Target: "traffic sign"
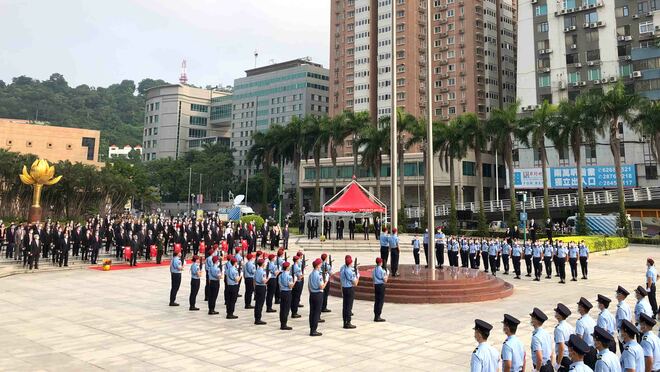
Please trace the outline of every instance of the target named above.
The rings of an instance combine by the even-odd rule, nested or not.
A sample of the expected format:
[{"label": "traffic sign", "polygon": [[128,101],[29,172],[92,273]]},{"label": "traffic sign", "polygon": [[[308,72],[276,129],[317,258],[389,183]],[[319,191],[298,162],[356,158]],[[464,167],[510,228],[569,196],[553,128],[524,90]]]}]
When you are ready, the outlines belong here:
[{"label": "traffic sign", "polygon": [[527,213],[525,212],[520,212],[520,220],[523,221],[527,221]]}]

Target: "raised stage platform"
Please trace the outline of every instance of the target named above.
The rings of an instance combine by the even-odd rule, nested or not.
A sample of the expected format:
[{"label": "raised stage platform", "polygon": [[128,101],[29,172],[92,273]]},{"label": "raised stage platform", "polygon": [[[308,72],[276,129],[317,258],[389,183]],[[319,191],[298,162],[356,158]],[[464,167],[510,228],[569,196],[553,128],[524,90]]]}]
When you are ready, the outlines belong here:
[{"label": "raised stage platform", "polygon": [[[413,265],[401,265],[399,269],[400,277],[390,277],[386,285],[386,291],[385,302],[396,303],[452,303],[475,302],[493,300],[510,296],[513,292],[513,285],[492,275],[479,270],[466,268],[445,267],[436,270],[436,277],[434,281],[431,280],[431,271],[422,267],[419,274],[413,274]],[[359,266],[360,280],[355,292],[355,299],[374,301],[374,291],[373,282],[371,276],[374,265]],[[330,295],[342,297],[339,275],[338,271],[330,278]]]}]

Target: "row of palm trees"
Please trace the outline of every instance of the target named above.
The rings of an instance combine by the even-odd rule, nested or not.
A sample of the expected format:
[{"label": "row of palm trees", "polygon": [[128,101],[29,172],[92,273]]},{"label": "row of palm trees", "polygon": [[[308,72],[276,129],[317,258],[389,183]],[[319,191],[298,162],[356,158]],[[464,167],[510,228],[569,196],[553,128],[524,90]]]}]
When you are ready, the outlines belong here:
[{"label": "row of palm trees", "polygon": [[[553,147],[563,153],[570,149],[577,167],[579,226],[585,229],[581,147],[585,145],[597,145],[598,138],[608,138],[616,169],[620,227],[627,228],[621,172],[619,122],[623,121],[650,141],[656,161],[660,153],[660,106],[627,91],[621,83],[604,93],[581,94],[575,101],[565,101],[555,105],[545,101],[531,113],[520,116],[517,102],[502,108],[492,110],[489,119],[483,120],[473,113],[464,113],[447,122],[433,122],[434,155],[438,155],[441,167],[449,172],[451,205],[448,228],[455,232],[457,225],[456,210],[455,163],[465,158],[468,152],[472,152],[475,160],[477,181],[476,196],[479,213],[479,230],[487,229],[484,211],[482,154],[496,150],[502,155],[508,172],[510,200],[516,200],[513,153],[518,148],[533,148],[539,151],[543,175],[544,218],[550,218],[547,172],[547,149]],[[384,158],[390,155],[390,117],[381,117],[375,126],[367,112],[345,112],[335,117],[314,116],[294,117],[285,126],[274,126],[267,130],[253,134],[253,145],[247,153],[248,164],[254,164],[268,173],[271,164],[291,163],[295,170],[295,178],[299,177],[299,169],[302,161],[314,161],[316,174],[313,208],[320,208],[320,158],[329,156],[336,174],[338,151],[347,139],[352,139],[353,173],[357,174],[359,165],[371,171],[376,179],[376,195],[381,196],[381,169]],[[399,169],[403,170],[403,154],[407,151],[422,151],[426,160],[427,140],[425,121],[401,110],[397,110],[398,133],[397,138]],[[300,182],[295,179],[297,212],[302,210],[302,193]],[[509,224],[517,224],[516,203],[511,203]],[[267,185],[264,181],[262,201],[266,209]],[[403,201],[404,178],[399,176],[401,197]],[[332,183],[336,191],[336,176]]]}]

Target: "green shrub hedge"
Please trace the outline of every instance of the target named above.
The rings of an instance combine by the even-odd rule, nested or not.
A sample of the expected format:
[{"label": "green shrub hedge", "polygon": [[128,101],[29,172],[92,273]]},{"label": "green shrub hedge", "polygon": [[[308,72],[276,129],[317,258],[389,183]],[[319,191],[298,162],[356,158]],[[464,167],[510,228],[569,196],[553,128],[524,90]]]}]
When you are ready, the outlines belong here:
[{"label": "green shrub hedge", "polygon": [[628,246],[628,239],[621,237],[599,236],[590,235],[588,236],[563,236],[552,239],[564,242],[575,242],[577,243],[583,240],[588,247],[590,252],[598,252],[619,249],[624,248]]},{"label": "green shrub hedge", "polygon": [[643,244],[660,245],[660,238],[651,238],[631,237],[633,238],[629,238],[630,243],[639,244]]},{"label": "green shrub hedge", "polygon": [[245,215],[240,218],[240,222],[243,223],[249,223],[253,221],[254,221],[256,226],[257,230],[261,229],[263,225],[265,222],[263,218],[261,216],[257,215]]}]

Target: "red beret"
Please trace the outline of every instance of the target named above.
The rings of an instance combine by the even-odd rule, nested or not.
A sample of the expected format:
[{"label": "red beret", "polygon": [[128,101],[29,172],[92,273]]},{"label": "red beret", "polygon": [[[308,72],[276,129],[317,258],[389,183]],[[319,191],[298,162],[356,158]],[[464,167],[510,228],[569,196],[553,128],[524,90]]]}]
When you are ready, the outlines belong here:
[{"label": "red beret", "polygon": [[383,226],[382,229],[383,232],[387,232],[387,227],[385,226]]},{"label": "red beret", "polygon": [[246,258],[249,260],[255,257],[254,256],[252,253],[248,253],[250,254],[247,254]]},{"label": "red beret", "polygon": [[648,259],[647,257],[647,263],[651,264],[649,265],[654,265],[654,261],[653,258],[649,257]]},{"label": "red beret", "polygon": [[216,243],[214,244],[213,245],[213,249],[218,249],[219,245]]},{"label": "red beret", "polygon": [[383,261],[381,257],[377,257],[376,260],[376,264],[382,264]]},{"label": "red beret", "polygon": [[321,259],[323,260],[326,260],[328,256],[326,253],[324,253],[321,255]]},{"label": "red beret", "polygon": [[257,265],[261,266],[264,262],[264,260],[260,258],[260,259],[257,260]]},{"label": "red beret", "polygon": [[352,257],[350,255],[346,255],[345,258],[345,263],[346,265],[350,265],[353,261]]},{"label": "red beret", "polygon": [[279,256],[284,254],[284,250],[283,248],[279,248],[277,252],[278,257]]},{"label": "red beret", "polygon": [[269,254],[268,257],[269,260],[273,260],[275,257],[275,255],[273,254]]},{"label": "red beret", "polygon": [[296,262],[301,258],[298,256],[294,256],[293,259],[294,262]]},{"label": "red beret", "polygon": [[215,263],[217,263],[219,259],[219,257],[217,256],[213,256],[212,258],[212,262]]},{"label": "red beret", "polygon": [[282,268],[285,269],[287,269],[290,265],[291,264],[287,261],[286,261],[282,264]]},{"label": "red beret", "polygon": [[193,255],[192,260],[194,262],[198,260],[200,258],[196,255]]},{"label": "red beret", "polygon": [[230,261],[235,258],[234,257],[234,256],[230,254],[228,254],[226,258],[229,262]]},{"label": "red beret", "polygon": [[264,253],[260,250],[259,250],[257,251],[256,252],[257,256],[259,256],[263,254]]},{"label": "red beret", "polygon": [[396,232],[398,231],[396,227],[392,229],[393,234],[394,233],[398,233]]},{"label": "red beret", "polygon": [[303,256],[303,252],[302,251],[298,251],[296,255],[299,257],[302,257]]},{"label": "red beret", "polygon": [[323,261],[319,258],[318,258],[313,261],[313,267],[315,267],[319,266],[322,262]]},{"label": "red beret", "polygon": [[230,261],[232,265],[236,263],[237,263],[237,261],[235,257],[231,257]]},{"label": "red beret", "polygon": [[176,245],[174,249],[174,254],[176,255],[180,253],[181,253],[181,247],[179,246],[177,247]]}]

